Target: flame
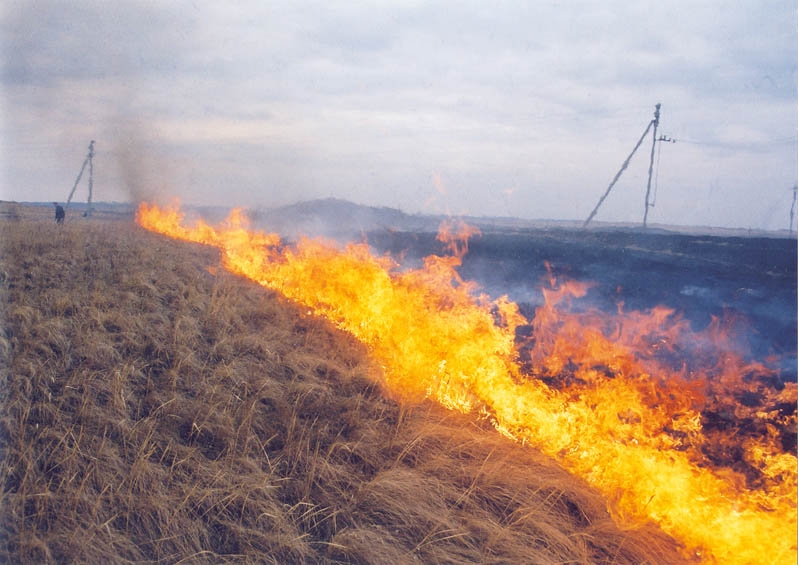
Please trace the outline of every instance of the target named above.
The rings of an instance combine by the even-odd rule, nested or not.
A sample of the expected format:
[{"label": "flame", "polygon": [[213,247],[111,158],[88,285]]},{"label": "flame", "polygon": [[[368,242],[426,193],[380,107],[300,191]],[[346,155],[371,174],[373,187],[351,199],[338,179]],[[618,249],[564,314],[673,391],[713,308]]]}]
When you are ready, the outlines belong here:
[{"label": "flame", "polygon": [[[796,382],[781,383],[777,371],[731,353],[719,319],[704,333],[691,332],[689,323],[667,308],[625,313],[621,305],[614,317],[594,311],[572,312],[567,305],[587,293],[589,284],[551,280],[543,292],[545,300],[530,322],[507,297],[492,300],[456,273],[473,229],[447,224],[439,237],[453,254],[427,257],[420,269],[402,270],[390,256],[374,257],[366,244],[350,244],[341,250],[320,240],[302,239],[292,247],[284,246],[277,235],[251,230],[240,211],[234,211],[224,224],[214,228],[201,221],[188,228],[177,209],[162,209],[142,203],[136,219],[145,228],[172,237],[219,247],[224,267],[303,304],[368,345],[372,357],[383,367],[386,389],[402,400],[432,398],[448,408],[488,418],[502,434],[541,450],[602,492],[619,524],[651,519],[685,546],[685,559],[722,563],[796,563],[796,456],[781,446],[780,430],[795,428]],[[742,390],[755,395],[758,402],[738,402]],[[517,342],[525,327],[531,330],[530,342]],[[748,423],[748,432],[733,424],[740,418]]]}]

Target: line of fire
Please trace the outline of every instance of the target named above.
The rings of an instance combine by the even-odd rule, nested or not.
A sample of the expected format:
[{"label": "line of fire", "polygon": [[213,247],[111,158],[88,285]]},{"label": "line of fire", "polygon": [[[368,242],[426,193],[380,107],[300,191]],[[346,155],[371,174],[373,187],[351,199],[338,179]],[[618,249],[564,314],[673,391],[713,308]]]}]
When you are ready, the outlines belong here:
[{"label": "line of fire", "polygon": [[182,210],[141,203],[136,220],[143,227],[166,236],[217,247],[226,269],[277,291],[365,343],[381,371],[379,378],[388,394],[405,403],[431,399],[448,408],[487,421],[508,438],[545,453],[602,493],[614,518],[621,524],[651,519],[688,549],[690,560],[721,563],[792,562],[796,561],[796,467],[795,440],[797,385],[794,378],[782,374],[776,359],[754,360],[738,352],[735,329],[718,317],[698,332],[671,307],[634,311],[619,305],[614,316],[593,308],[573,308],[590,290],[590,284],[563,278],[552,272],[542,289],[543,302],[528,316],[507,296],[492,298],[458,273],[475,229],[453,222],[444,224],[437,237],[446,252],[427,256],[419,267],[404,267],[392,256],[375,254],[365,242],[341,246],[319,239],[302,238],[290,245],[277,235],[253,229],[241,211],[234,211],[226,221],[213,226],[203,221],[187,222]]}]

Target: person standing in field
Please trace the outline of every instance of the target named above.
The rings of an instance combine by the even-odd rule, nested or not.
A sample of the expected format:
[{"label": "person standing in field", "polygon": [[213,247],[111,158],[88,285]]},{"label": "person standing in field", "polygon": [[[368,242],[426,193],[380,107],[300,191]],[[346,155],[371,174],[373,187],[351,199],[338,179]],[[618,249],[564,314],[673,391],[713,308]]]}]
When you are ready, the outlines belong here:
[{"label": "person standing in field", "polygon": [[65,211],[63,207],[58,203],[54,202],[55,210],[55,219],[57,224],[63,224],[65,217]]}]

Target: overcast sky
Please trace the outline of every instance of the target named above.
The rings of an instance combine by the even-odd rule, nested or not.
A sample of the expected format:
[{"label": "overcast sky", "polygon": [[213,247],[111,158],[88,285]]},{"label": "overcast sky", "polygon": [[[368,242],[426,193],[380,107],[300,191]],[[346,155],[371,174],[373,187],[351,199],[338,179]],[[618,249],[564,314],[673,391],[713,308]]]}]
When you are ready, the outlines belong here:
[{"label": "overcast sky", "polygon": [[[92,140],[96,139],[94,201],[132,201],[145,197],[175,195],[188,203],[264,207],[329,196],[416,212],[574,219],[586,218],[652,119],[656,102],[663,103],[659,134],[678,140],[675,144],[660,143],[655,165],[656,206],[649,213],[649,223],[786,229],[798,170],[797,76],[798,6],[797,0],[675,1],[364,2],[168,1],[116,2],[74,0],[5,2],[0,10],[3,42],[0,199],[23,201],[66,201]],[[642,221],[651,143],[648,137],[596,216],[596,221]],[[89,190],[84,178],[74,197],[85,202]]]}]

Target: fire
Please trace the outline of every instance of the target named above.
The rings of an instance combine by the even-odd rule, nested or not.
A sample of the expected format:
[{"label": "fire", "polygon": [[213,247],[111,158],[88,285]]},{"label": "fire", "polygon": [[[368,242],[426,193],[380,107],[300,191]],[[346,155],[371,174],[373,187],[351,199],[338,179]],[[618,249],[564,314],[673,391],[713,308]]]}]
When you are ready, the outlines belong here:
[{"label": "fire", "polygon": [[[475,284],[462,280],[457,272],[471,229],[450,224],[439,237],[447,244],[452,255],[427,257],[420,269],[402,270],[390,256],[374,257],[366,244],[351,244],[342,249],[319,240],[302,239],[293,247],[284,246],[277,235],[250,230],[243,215],[235,211],[222,226],[212,227],[201,221],[188,228],[180,212],[141,204],[136,220],[144,227],[168,236],[219,247],[224,267],[295,300],[366,343],[373,358],[382,366],[386,388],[399,398],[409,400],[434,399],[446,407],[489,419],[502,434],[545,452],[606,495],[611,512],[620,523],[651,519],[684,544],[686,558],[719,563],[796,563],[796,456],[782,445],[780,431],[795,428],[796,382],[782,383],[776,371],[728,352],[719,321],[701,334],[692,333],[687,322],[666,308],[608,316],[594,312],[569,312],[567,304],[588,292],[585,284],[552,280],[532,321],[525,319],[511,301],[479,295]],[[755,397],[758,402],[738,402],[742,390]],[[732,423],[743,418],[749,425],[748,433]],[[533,340],[518,343],[525,327]]]}]

